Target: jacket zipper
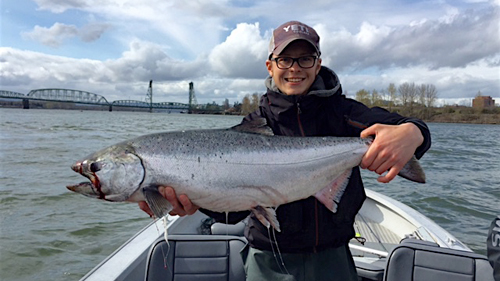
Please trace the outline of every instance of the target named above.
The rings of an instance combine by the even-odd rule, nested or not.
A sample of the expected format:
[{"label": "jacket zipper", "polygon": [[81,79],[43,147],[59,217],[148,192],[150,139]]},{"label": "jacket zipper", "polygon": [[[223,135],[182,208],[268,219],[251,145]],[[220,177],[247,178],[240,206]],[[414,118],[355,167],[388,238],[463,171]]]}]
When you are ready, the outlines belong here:
[{"label": "jacket zipper", "polygon": [[301,136],[305,137],[304,129],[303,128],[300,117],[301,113],[302,113],[300,107],[300,103],[297,102],[297,119],[300,132]]},{"label": "jacket zipper", "polygon": [[[318,202],[319,201],[315,200],[315,236],[316,234],[315,241],[315,246],[313,252],[317,253],[317,248],[319,245],[319,229],[318,210]],[[305,137],[306,136],[301,122],[300,116],[302,112],[300,108],[300,104],[301,103],[297,102],[297,119],[300,132],[301,136]]]}]

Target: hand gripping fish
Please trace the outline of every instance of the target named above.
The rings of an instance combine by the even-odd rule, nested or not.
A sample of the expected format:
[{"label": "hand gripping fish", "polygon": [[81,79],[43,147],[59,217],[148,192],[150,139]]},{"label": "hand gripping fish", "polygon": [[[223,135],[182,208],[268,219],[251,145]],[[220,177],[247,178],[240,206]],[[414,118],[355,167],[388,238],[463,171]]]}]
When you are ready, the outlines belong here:
[{"label": "hand gripping fish", "polygon": [[[334,213],[347,185],[353,167],[358,166],[373,139],[329,137],[298,137],[274,136],[263,118],[227,129],[195,130],[160,133],[147,135],[119,143],[94,153],[73,165],[72,169],[91,180],[76,185],[66,186],[70,190],[91,197],[109,201],[122,201],[137,202],[145,200],[157,218],[161,218],[171,210],[172,206],[158,191],[158,186],[169,186],[174,188],[176,194],[186,194],[192,202],[202,208],[218,212],[227,212],[251,210],[265,226],[280,230],[273,207],[314,196]],[[421,183],[425,182],[425,174],[415,158],[412,158],[399,174],[410,180]]]}]

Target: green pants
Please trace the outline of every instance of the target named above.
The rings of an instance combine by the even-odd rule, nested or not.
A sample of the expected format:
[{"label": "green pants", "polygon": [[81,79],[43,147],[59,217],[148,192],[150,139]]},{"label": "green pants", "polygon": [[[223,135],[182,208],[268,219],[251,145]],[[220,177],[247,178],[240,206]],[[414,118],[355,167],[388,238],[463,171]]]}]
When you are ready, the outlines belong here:
[{"label": "green pants", "polygon": [[274,256],[273,252],[257,250],[253,248],[249,248],[245,261],[245,269],[247,276],[247,281],[261,281],[265,280],[280,281],[308,281],[312,280],[321,281],[357,281],[357,274],[352,256],[347,245],[336,248],[329,249],[315,253],[293,254],[281,254],[282,259],[277,252]]}]

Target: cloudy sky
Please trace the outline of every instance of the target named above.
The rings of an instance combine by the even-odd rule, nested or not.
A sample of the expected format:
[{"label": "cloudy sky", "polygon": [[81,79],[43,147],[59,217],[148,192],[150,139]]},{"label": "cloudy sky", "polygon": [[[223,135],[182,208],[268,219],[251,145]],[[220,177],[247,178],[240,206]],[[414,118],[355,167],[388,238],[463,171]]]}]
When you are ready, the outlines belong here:
[{"label": "cloudy sky", "polygon": [[310,1],[228,0],[18,0],[1,2],[0,89],[24,93],[41,88],[63,88],[84,90],[105,96],[110,101],[124,99],[145,100],[149,80],[153,79],[154,101],[188,102],[188,82],[194,82],[197,103],[216,102],[220,104],[227,98],[231,104],[242,99],[245,94],[263,93],[265,89],[263,81],[267,75],[265,64],[268,43],[273,29],[288,20],[299,20],[315,28],[321,37],[323,64],[337,72],[347,95],[352,96],[361,89],[382,91],[391,83],[399,85],[405,82],[436,85],[441,103],[471,105],[471,99],[479,92],[494,97],[500,104],[500,0],[429,0],[425,1],[397,0],[364,1],[326,0]]}]

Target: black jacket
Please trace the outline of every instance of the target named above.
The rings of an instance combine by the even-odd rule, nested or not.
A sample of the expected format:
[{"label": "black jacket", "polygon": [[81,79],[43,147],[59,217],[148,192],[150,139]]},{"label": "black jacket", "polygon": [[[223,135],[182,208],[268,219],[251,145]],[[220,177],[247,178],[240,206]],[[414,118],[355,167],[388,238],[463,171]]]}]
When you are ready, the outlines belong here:
[{"label": "black jacket", "polygon": [[[417,150],[415,154],[417,158],[421,157],[430,146],[430,133],[424,122],[418,119],[403,117],[395,113],[391,113],[381,108],[369,108],[358,102],[344,96],[337,75],[330,69],[323,67],[310,89],[307,95],[295,96],[288,96],[281,93],[275,86],[270,76],[266,81],[267,93],[261,98],[259,110],[245,117],[244,122],[259,118],[266,118],[275,135],[298,136],[319,136],[358,137],[363,128],[377,123],[390,124],[397,124],[412,122],[420,128],[424,137],[424,142]],[[281,252],[313,252],[329,247],[338,247],[348,242],[354,235],[353,225],[355,216],[361,207],[366,197],[360,175],[359,167],[355,167],[345,192],[339,204],[337,213],[332,213],[312,196],[306,199],[282,205],[277,208],[277,217],[281,227],[281,232],[277,232],[275,236]],[[258,249],[272,251],[267,229],[251,214],[245,233],[250,245]],[[238,212],[229,214],[229,223],[234,223],[248,216],[249,212]],[[225,222],[227,216],[201,210],[220,221]]]}]

